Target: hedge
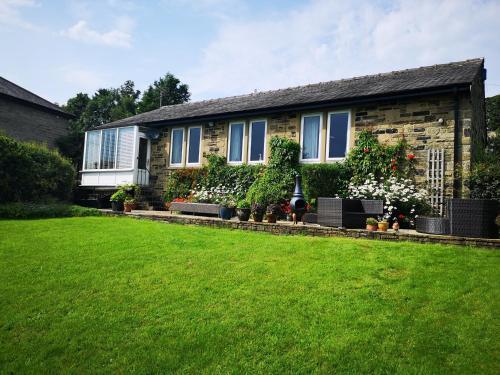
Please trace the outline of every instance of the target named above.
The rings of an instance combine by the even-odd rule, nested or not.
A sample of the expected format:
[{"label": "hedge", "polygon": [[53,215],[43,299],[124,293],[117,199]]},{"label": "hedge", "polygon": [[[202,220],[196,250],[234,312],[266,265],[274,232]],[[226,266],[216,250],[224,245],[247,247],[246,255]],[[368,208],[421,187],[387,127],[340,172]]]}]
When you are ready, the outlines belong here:
[{"label": "hedge", "polygon": [[347,190],[351,175],[351,170],[342,162],[338,162],[336,163],[331,163],[302,165],[301,168],[302,182],[304,194],[307,200],[311,200],[320,197],[334,197],[338,196],[343,197],[347,194]]},{"label": "hedge", "polygon": [[9,203],[0,204],[0,219],[30,219],[45,218],[68,217],[100,216],[101,212],[97,209],[93,208],[81,207],[81,206],[64,203],[50,203],[44,204],[32,203],[13,202]]},{"label": "hedge", "polygon": [[0,134],[0,202],[31,201],[36,201],[50,197],[62,200],[70,199],[75,173],[75,171],[69,160],[65,159],[56,150],[49,150],[46,146],[29,143],[19,142],[4,135]]}]

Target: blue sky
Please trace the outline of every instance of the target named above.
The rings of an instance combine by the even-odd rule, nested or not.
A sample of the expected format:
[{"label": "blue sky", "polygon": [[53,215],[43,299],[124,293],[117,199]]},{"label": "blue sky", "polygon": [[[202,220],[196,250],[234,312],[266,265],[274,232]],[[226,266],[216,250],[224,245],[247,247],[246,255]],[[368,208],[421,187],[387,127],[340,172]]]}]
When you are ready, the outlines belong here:
[{"label": "blue sky", "polygon": [[291,86],[485,56],[488,72],[487,95],[500,94],[500,0],[396,1],[359,0],[261,1],[227,0],[103,0],[99,1],[15,0],[0,0],[0,39],[2,55],[0,59],[0,75],[52,101],[62,103],[79,91],[90,93],[101,87],[117,87],[128,79],[133,80],[141,91],[169,70],[190,86],[193,101]]}]

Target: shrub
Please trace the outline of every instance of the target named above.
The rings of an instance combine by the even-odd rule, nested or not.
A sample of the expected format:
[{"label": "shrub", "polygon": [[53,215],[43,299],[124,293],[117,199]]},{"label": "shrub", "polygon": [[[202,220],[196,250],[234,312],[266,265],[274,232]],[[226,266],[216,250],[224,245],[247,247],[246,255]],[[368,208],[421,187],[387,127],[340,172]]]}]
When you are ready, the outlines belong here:
[{"label": "shrub", "polygon": [[49,203],[45,204],[13,202],[11,203],[0,204],[0,218],[5,219],[29,219],[44,218],[67,217],[99,216],[102,214],[98,209],[85,207],[63,203]]},{"label": "shrub", "polygon": [[400,140],[396,145],[389,146],[380,144],[375,136],[371,133],[367,131],[362,131],[359,136],[356,145],[350,152],[346,160],[346,165],[350,170],[352,174],[352,181],[356,183],[362,182],[368,175],[372,174],[377,178],[383,177],[388,178],[392,176],[407,178],[413,177],[414,171],[414,154],[407,154],[408,145],[404,139]]},{"label": "shrub", "polygon": [[179,169],[171,172],[167,179],[164,195],[163,197],[165,202],[170,202],[177,198],[187,198],[190,196],[191,192],[198,184],[201,180],[201,176],[205,173],[205,170],[199,169],[183,168],[185,169]]},{"label": "shrub", "polygon": [[275,203],[280,203],[284,200],[290,197],[293,190],[295,177],[298,173],[299,169],[299,165],[300,145],[294,141],[283,137],[273,136],[270,141],[270,157],[268,166],[251,186],[248,192],[247,196],[250,202],[265,206]]},{"label": "shrub", "polygon": [[316,199],[319,197],[345,197],[347,194],[348,186],[351,176],[350,170],[345,163],[337,162],[338,163],[318,164],[309,164],[301,166],[301,170],[303,189],[306,200],[309,201]]},{"label": "shrub", "polygon": [[492,162],[483,161],[475,164],[467,181],[467,184],[470,190],[471,197],[477,199],[494,199],[500,202],[500,166],[497,161]]},{"label": "shrub", "polygon": [[65,159],[56,150],[49,150],[46,146],[16,141],[0,133],[0,202],[23,201],[36,201],[50,197],[65,200],[70,198],[75,175],[75,171],[69,160]]}]

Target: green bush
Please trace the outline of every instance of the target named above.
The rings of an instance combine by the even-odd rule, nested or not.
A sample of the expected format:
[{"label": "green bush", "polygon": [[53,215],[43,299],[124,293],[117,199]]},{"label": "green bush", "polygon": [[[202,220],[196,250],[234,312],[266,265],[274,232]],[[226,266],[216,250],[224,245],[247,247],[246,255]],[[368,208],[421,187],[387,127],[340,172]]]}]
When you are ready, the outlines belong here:
[{"label": "green bush", "polygon": [[32,203],[12,202],[8,203],[0,204],[0,218],[5,219],[27,219],[44,218],[67,217],[99,216],[102,214],[98,209],[85,207],[63,203],[50,203],[44,204]]},{"label": "green bush", "polygon": [[165,202],[170,202],[176,198],[187,198],[192,190],[199,184],[202,179],[203,174],[207,172],[203,169],[182,168],[184,169],[178,169],[171,172],[166,181],[165,190],[163,198]]},{"label": "green bush", "polygon": [[345,163],[337,162],[338,163],[310,164],[301,166],[302,184],[304,193],[306,200],[310,201],[319,197],[346,197],[348,186],[351,176],[350,170]]},{"label": "green bush", "polygon": [[36,201],[52,197],[58,199],[65,200],[70,198],[75,175],[75,171],[69,160],[62,157],[58,152],[41,145],[19,142],[8,137],[0,134],[0,202],[31,201]]},{"label": "green bush", "polygon": [[478,199],[494,199],[500,202],[500,166],[498,163],[498,159],[495,163],[492,159],[490,162],[486,161],[482,161],[475,164],[468,179],[467,183],[469,187],[471,197]]},{"label": "green bush", "polygon": [[280,203],[284,200],[290,198],[294,188],[295,177],[299,172],[299,165],[300,145],[294,141],[283,137],[273,136],[270,141],[270,157],[268,166],[251,186],[248,192],[247,197],[250,202],[259,204],[265,206],[272,204]]}]

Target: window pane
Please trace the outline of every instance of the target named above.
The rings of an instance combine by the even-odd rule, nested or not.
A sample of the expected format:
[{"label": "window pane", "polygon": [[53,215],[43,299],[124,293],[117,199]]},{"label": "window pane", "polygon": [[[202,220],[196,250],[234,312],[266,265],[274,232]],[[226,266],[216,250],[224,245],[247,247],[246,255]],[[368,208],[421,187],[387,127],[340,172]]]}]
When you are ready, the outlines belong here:
[{"label": "window pane", "polygon": [[100,135],[100,131],[92,131],[87,133],[86,151],[85,162],[85,169],[99,169],[99,153]]},{"label": "window pane", "polygon": [[113,169],[115,164],[116,137],[116,129],[106,129],[108,130],[103,130],[102,134],[101,157],[101,169]]},{"label": "window pane", "polygon": [[183,139],[184,133],[183,129],[174,129],[172,132],[171,156],[171,164],[181,164],[182,162],[182,155]]},{"label": "window pane", "polygon": [[328,158],[340,158],[345,157],[346,151],[348,131],[348,125],[349,113],[334,113],[330,115],[329,143]]},{"label": "window pane", "polygon": [[320,115],[317,116],[308,116],[303,118],[303,124],[302,147],[302,159],[319,159],[319,145],[320,123]]},{"label": "window pane", "polygon": [[197,127],[198,128],[190,128],[189,131],[189,135],[188,156],[188,163],[199,163],[200,148],[201,128]]},{"label": "window pane", "polygon": [[133,159],[134,137],[134,128],[120,128],[118,135],[117,160],[116,168],[120,169],[133,168]]},{"label": "window pane", "polygon": [[257,121],[251,123],[251,133],[250,161],[260,161],[264,160],[265,146],[265,121]]},{"label": "window pane", "polygon": [[244,129],[244,123],[236,123],[230,125],[230,140],[229,151],[230,149],[229,160],[231,162],[242,162],[242,156]]}]

